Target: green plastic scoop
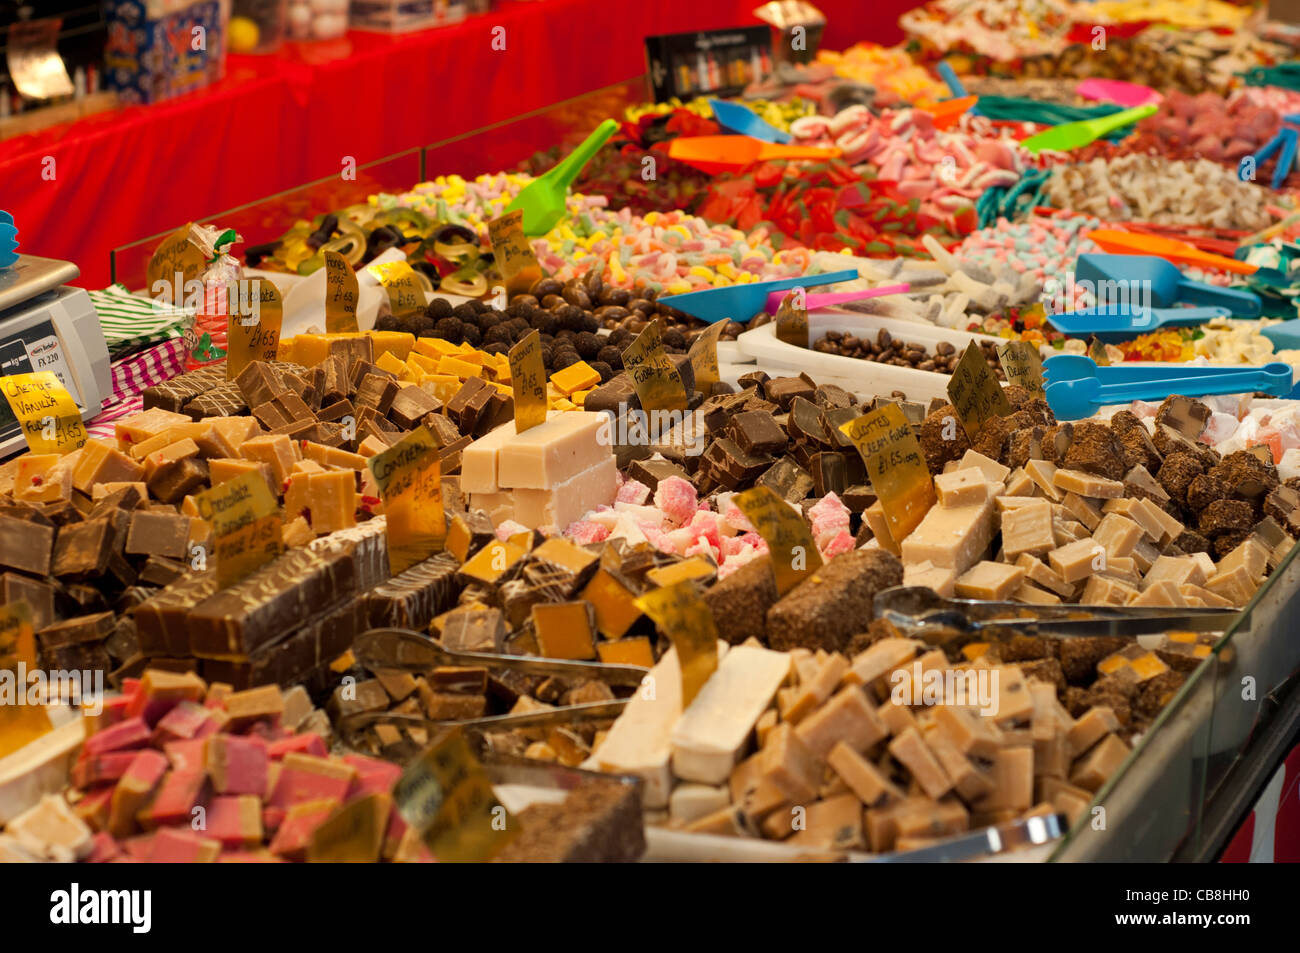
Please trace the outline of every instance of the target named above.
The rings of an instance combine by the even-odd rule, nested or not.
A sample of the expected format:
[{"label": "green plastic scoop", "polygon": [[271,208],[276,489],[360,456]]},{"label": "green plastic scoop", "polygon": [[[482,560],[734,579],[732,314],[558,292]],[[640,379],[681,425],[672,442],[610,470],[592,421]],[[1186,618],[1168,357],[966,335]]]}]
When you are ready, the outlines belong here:
[{"label": "green plastic scoop", "polygon": [[1158,107],[1153,103],[1143,106],[1124,110],[1102,117],[1077,121],[1055,126],[1021,142],[1021,146],[1035,154],[1044,150],[1065,152],[1085,146],[1115,129],[1138,121],[1155,113]]},{"label": "green plastic scoop", "polygon": [[564,217],[569,186],[587,163],[618,129],[618,121],[606,119],[568,156],[523,189],[508,206],[507,211],[523,210],[523,230],[526,235],[535,237],[545,235]]}]

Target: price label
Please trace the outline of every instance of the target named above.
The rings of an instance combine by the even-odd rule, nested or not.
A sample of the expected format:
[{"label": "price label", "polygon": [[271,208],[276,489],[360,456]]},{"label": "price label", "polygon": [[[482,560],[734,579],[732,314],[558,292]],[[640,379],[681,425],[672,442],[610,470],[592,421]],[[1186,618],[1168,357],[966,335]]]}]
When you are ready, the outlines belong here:
[{"label": "price label", "polygon": [[352,268],[339,252],[327,251],[323,253],[326,283],[325,299],[326,331],[330,333],[355,332],[359,330],[356,314],[359,297],[358,281]]},{"label": "price label", "polygon": [[436,442],[427,427],[422,425],[391,447],[367,460],[384,502],[391,571],[395,575],[443,549],[446,532],[441,491],[440,461]]},{"label": "price label", "polygon": [[30,451],[35,454],[66,454],[80,448],[87,441],[87,433],[76,403],[54,373],[48,370],[0,378],[0,385],[15,417],[18,421]]},{"label": "price label", "polygon": [[16,601],[0,608],[0,670],[16,670],[18,665],[22,663],[29,668],[36,668],[36,649],[32,618],[30,608],[25,601]]},{"label": "price label", "polygon": [[651,322],[622,353],[624,367],[631,376],[643,410],[686,410],[688,400],[681,377],[664,349],[662,339],[662,325],[656,320]]},{"label": "price label", "polygon": [[975,440],[984,422],[994,416],[1006,416],[1012,411],[995,375],[989,366],[981,346],[973,340],[957,364],[946,389],[961,423],[969,438]]},{"label": "price label", "polygon": [[1089,338],[1088,345],[1088,356],[1099,366],[1109,366],[1111,363],[1109,355],[1104,343],[1094,334]]},{"label": "price label", "polygon": [[806,308],[806,295],[804,289],[796,288],[784,297],[775,317],[775,333],[778,339],[785,343],[805,349],[809,347],[809,320]]},{"label": "price label", "polygon": [[516,210],[488,222],[489,237],[496,264],[510,293],[525,293],[543,274],[529,240],[523,230],[523,210]]},{"label": "price label", "polygon": [[388,793],[372,793],[356,799],[343,806],[314,830],[308,846],[307,861],[315,863],[376,863],[379,859],[393,801]]},{"label": "price label", "polygon": [[247,473],[196,495],[195,500],[200,516],[211,525],[218,584],[224,588],[240,580],[279,555],[282,550],[281,522],[276,501],[260,474]]},{"label": "price label", "polygon": [[405,261],[394,261],[369,266],[368,270],[386,290],[389,298],[391,313],[398,318],[408,317],[424,311],[426,307],[426,302],[422,283],[413,268]]},{"label": "price label", "polygon": [[687,580],[671,586],[653,589],[636,599],[634,603],[668,635],[677,652],[682,682],[682,706],[688,706],[718,667],[718,634],[712,613],[699,597],[694,582]]},{"label": "price label", "polygon": [[13,693],[8,697],[0,690],[0,759],[53,730],[53,726],[43,704],[28,704],[28,674],[36,668],[36,648],[33,624],[30,608],[26,602],[16,601],[0,608],[0,672],[11,673],[1,677],[12,677]]},{"label": "price label", "polygon": [[422,754],[408,765],[394,788],[394,800],[403,819],[416,830],[435,857],[442,863],[487,862],[517,834],[518,824],[497,799],[485,771],[471,750],[460,728],[453,728],[440,733]]},{"label": "price label", "polygon": [[1037,348],[1028,342],[1012,340],[997,348],[998,357],[1009,385],[1023,387],[1036,397],[1044,397],[1044,382],[1042,364]]},{"label": "price label", "polygon": [[844,424],[839,428],[853,443],[864,461],[869,480],[879,499],[894,540],[900,542],[913,531],[936,501],[934,485],[919,442],[901,409],[897,404],[890,403]]},{"label": "price label", "polygon": [[688,357],[693,371],[697,389],[707,393],[706,388],[720,380],[718,349],[718,342],[725,322],[715,322],[707,327],[693,342],[688,352]]},{"label": "price label", "polygon": [[539,332],[534,330],[510,349],[508,356],[513,394],[516,433],[522,433],[546,421],[548,406],[546,387],[547,380]]},{"label": "price label", "polygon": [[822,565],[822,559],[803,516],[768,486],[757,486],[735,496],[733,500],[767,543],[778,592],[782,596]]},{"label": "price label", "polygon": [[270,280],[252,279],[247,284],[247,292],[231,298],[238,301],[228,319],[227,380],[233,380],[249,364],[255,361],[271,362],[276,358],[283,317],[283,303],[277,288]]},{"label": "price label", "polygon": [[157,246],[147,266],[146,277],[150,294],[155,299],[179,308],[185,300],[185,285],[191,281],[197,281],[205,263],[204,253],[190,238],[192,223],[186,225],[169,235]]}]

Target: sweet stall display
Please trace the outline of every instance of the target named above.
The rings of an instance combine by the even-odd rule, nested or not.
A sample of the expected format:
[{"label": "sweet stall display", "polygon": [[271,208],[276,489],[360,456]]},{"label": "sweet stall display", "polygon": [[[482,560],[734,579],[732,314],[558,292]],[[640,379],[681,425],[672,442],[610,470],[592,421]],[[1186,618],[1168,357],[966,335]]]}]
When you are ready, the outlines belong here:
[{"label": "sweet stall display", "polygon": [[[462,168],[344,202],[257,219],[238,209],[149,241],[147,266],[89,294],[67,287],[77,269],[18,250],[17,292],[0,292],[0,325],[31,357],[6,368],[0,476],[0,674],[59,672],[37,705],[0,706],[0,859],[9,862],[1175,860],[1201,848],[1211,769],[1245,748],[1258,723],[1217,709],[1244,672],[1280,694],[1299,660],[1283,619],[1296,601],[1300,528],[1300,211],[1291,187],[1300,96],[1245,77],[1291,55],[1243,5],[933,0],[902,17],[909,40],[785,58],[716,98],[630,102],[613,117],[564,105],[568,133],[517,166]],[[230,43],[266,45],[270,29],[321,39],[343,32],[347,4],[236,4]],[[1168,821],[1138,837],[1085,830],[1120,797],[1160,804]],[[43,296],[53,287],[97,332],[75,346]],[[1088,56],[1094,26],[1114,45],[1104,65]]]}]

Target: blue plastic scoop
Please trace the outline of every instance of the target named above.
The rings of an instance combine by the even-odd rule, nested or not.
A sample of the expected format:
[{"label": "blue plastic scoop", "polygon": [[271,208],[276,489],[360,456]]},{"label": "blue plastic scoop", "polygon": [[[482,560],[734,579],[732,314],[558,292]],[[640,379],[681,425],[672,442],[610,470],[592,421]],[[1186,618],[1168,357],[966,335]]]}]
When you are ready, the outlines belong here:
[{"label": "blue plastic scoop", "polygon": [[716,99],[709,99],[710,106],[718,123],[728,130],[767,142],[785,144],[791,142],[792,136],[767,122],[747,106]]},{"label": "blue plastic scoop", "polygon": [[1261,312],[1260,298],[1253,293],[1214,286],[1188,279],[1171,263],[1161,258],[1143,255],[1115,255],[1094,253],[1080,255],[1075,263],[1076,282],[1092,281],[1099,305],[1106,306],[1117,304],[1117,298],[1129,301],[1149,302],[1156,307],[1169,307],[1181,303],[1227,307],[1235,317],[1257,318]]},{"label": "blue plastic scoop", "polygon": [[1104,341],[1120,341],[1164,327],[1175,326],[1195,326],[1216,317],[1229,317],[1230,309],[1223,307],[1178,308],[1155,308],[1143,309],[1130,303],[1077,310],[1047,315],[1049,322],[1063,333],[1078,337],[1093,335]]},{"label": "blue plastic scoop", "polygon": [[1282,323],[1259,329],[1259,333],[1269,340],[1276,350],[1287,350],[1300,348],[1300,318],[1283,321]]},{"label": "blue plastic scoop", "polygon": [[1236,394],[1262,390],[1280,397],[1291,391],[1290,379],[1281,387],[1274,381],[1267,386],[1256,386],[1256,379],[1242,375],[1209,374],[1200,377],[1176,379],[1157,379],[1105,385],[1096,377],[1084,377],[1050,383],[1044,388],[1047,402],[1058,419],[1073,420],[1090,417],[1102,406],[1126,403],[1135,400],[1161,400],[1174,393],[1194,397],[1222,394]]},{"label": "blue plastic scoop", "polygon": [[661,297],[657,301],[710,323],[728,319],[744,324],[760,312],[764,311],[768,295],[775,291],[788,290],[798,287],[812,287],[853,280],[860,276],[855,268],[835,272],[735,285]]},{"label": "blue plastic scoop", "polygon": [[1292,366],[1283,362],[1273,362],[1260,366],[1245,365],[1235,366],[1187,364],[1158,364],[1124,363],[1108,366],[1099,366],[1088,356],[1060,354],[1051,356],[1043,362],[1044,379],[1046,384],[1092,377],[1106,385],[1143,382],[1153,380],[1183,382],[1208,377],[1234,378],[1246,390],[1269,390],[1283,387],[1290,388],[1294,375]]}]

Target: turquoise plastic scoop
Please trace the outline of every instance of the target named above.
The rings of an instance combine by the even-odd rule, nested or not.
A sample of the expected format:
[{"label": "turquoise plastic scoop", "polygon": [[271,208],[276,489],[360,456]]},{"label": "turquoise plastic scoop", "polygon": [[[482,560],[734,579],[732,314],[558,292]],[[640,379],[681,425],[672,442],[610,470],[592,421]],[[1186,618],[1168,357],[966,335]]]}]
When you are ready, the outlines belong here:
[{"label": "turquoise plastic scoop", "polygon": [[1228,307],[1234,316],[1250,318],[1259,317],[1261,310],[1260,298],[1253,293],[1218,287],[1188,279],[1170,262],[1158,257],[1141,255],[1117,255],[1093,253],[1078,256],[1075,269],[1076,280],[1093,282],[1099,303],[1106,306],[1108,295],[1119,295],[1130,301],[1136,296],[1159,307],[1168,307],[1181,303]]},{"label": "turquoise plastic scoop", "polygon": [[1104,341],[1120,341],[1164,327],[1173,326],[1195,326],[1216,317],[1228,317],[1231,313],[1228,308],[1218,307],[1182,308],[1142,308],[1123,304],[1083,309],[1047,315],[1048,321],[1063,333],[1078,337],[1093,335]]},{"label": "turquoise plastic scoop", "polygon": [[505,211],[523,210],[523,230],[526,235],[535,237],[547,234],[566,214],[566,203],[569,187],[586,164],[617,130],[619,124],[614,119],[606,119],[568,156],[519,192]]},{"label": "turquoise plastic scoop", "polygon": [[1049,383],[1045,389],[1047,402],[1058,419],[1073,420],[1090,417],[1102,406],[1127,403],[1134,400],[1161,400],[1174,393],[1195,397],[1222,394],[1235,394],[1263,390],[1280,397],[1290,393],[1291,385],[1289,379],[1283,387],[1273,383],[1268,387],[1256,386],[1255,379],[1239,375],[1210,374],[1194,378],[1172,379],[1157,379],[1105,385],[1096,377],[1086,377]]},{"label": "turquoise plastic scoop", "polygon": [[[810,311],[820,308],[883,296],[910,292],[910,284],[904,283],[857,291],[810,294],[805,295],[805,308]],[[769,314],[776,314],[785,295],[783,291],[774,291],[768,295],[766,309]]]},{"label": "turquoise plastic scoop", "polygon": [[1283,321],[1282,323],[1259,329],[1259,333],[1269,340],[1276,350],[1287,350],[1300,348],[1300,318]]},{"label": "turquoise plastic scoop", "polygon": [[741,323],[748,322],[756,314],[764,310],[769,295],[775,291],[789,290],[798,287],[810,287],[854,280],[860,276],[855,268],[835,272],[729,286],[661,297],[657,301],[710,323],[728,319]]},{"label": "turquoise plastic scoop", "polygon": [[1290,387],[1294,376],[1293,367],[1283,362],[1271,362],[1261,366],[1243,365],[1237,366],[1182,364],[1157,364],[1124,363],[1108,366],[1099,366],[1088,356],[1060,354],[1050,357],[1042,363],[1046,383],[1090,377],[1098,379],[1103,385],[1143,382],[1153,380],[1182,382],[1212,376],[1237,379],[1245,390],[1268,390],[1272,394],[1271,388]]},{"label": "turquoise plastic scoop", "polygon": [[791,142],[792,136],[767,122],[745,105],[710,98],[708,101],[718,123],[725,128],[734,132],[767,142],[785,144]]}]

